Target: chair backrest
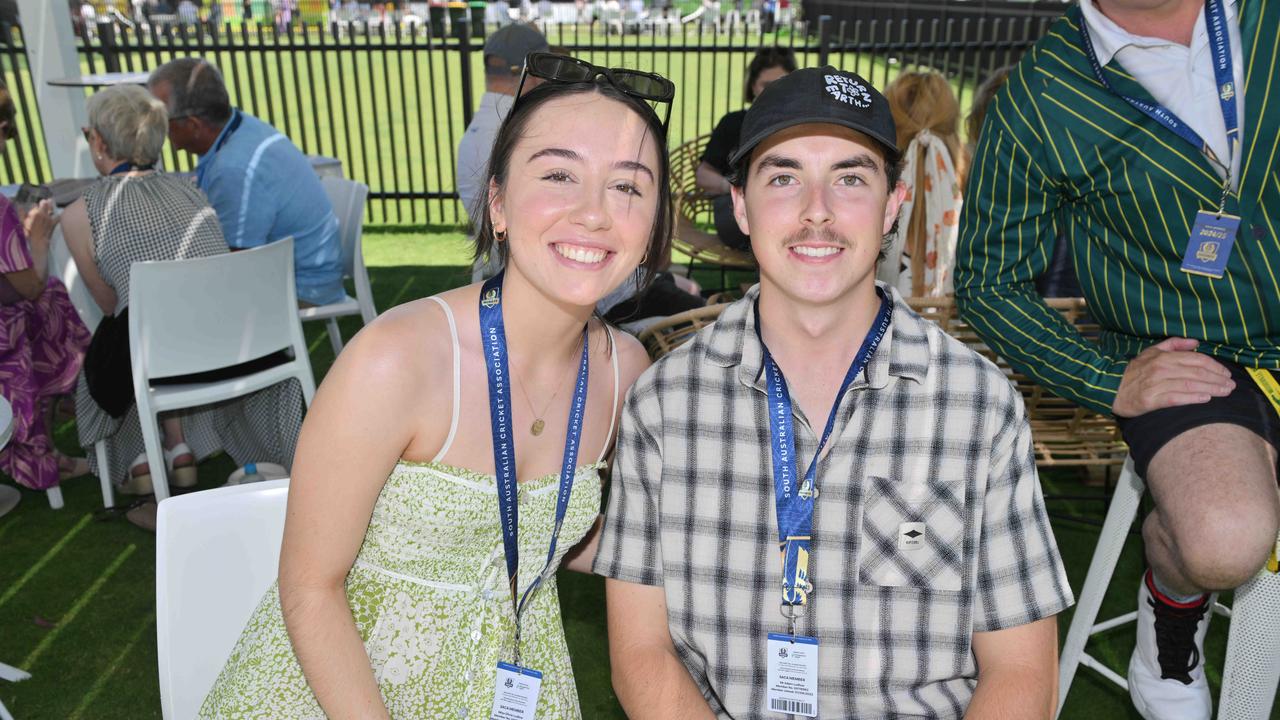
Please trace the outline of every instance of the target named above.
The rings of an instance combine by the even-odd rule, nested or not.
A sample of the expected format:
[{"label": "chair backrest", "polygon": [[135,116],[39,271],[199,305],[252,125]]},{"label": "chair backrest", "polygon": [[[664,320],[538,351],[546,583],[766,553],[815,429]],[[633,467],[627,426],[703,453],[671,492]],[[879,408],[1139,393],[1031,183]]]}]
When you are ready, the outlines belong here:
[{"label": "chair backrest", "polygon": [[676,207],[677,214],[693,222],[706,224],[712,222],[711,203],[705,192],[696,184],[696,172],[711,135],[707,134],[693,138],[671,150],[670,155],[672,192]]},{"label": "chair backrest", "polygon": [[308,357],[299,320],[294,279],[293,238],[286,238],[255,249],[196,259],[134,263],[130,269],[129,330],[135,388],[144,387],[147,378],[161,378],[219,369],[259,358],[283,349],[294,349],[296,359]]},{"label": "chair backrest", "polygon": [[673,315],[651,325],[640,332],[638,338],[645,347],[652,359],[656,361],[684,343],[700,330],[716,321],[721,313],[729,305],[725,303],[705,306]]},{"label": "chair backrest", "polygon": [[355,277],[357,264],[362,265],[362,234],[364,211],[369,189],[367,185],[356,181],[330,176],[321,178],[322,185],[332,205],[339,224],[339,235],[342,251],[342,265],[344,277]]},{"label": "chair backrest", "polygon": [[51,239],[48,258],[48,274],[61,280],[66,288],[71,301],[81,319],[92,333],[104,315],[80,276],[78,268],[70,252],[61,229],[57,226]]},{"label": "chair backrest", "polygon": [[159,504],[157,517],[156,586],[158,662],[163,718],[194,718],[257,604],[276,579],[289,483],[288,479],[216,489],[169,498]]}]

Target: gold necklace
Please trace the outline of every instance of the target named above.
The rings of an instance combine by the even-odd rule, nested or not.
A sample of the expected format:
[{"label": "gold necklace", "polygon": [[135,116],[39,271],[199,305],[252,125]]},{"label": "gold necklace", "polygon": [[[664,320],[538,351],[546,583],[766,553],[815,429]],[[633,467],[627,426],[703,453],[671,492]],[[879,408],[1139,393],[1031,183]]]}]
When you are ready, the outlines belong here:
[{"label": "gold necklace", "polygon": [[530,410],[536,416],[530,427],[530,431],[533,436],[539,436],[543,431],[545,427],[545,422],[542,417],[550,407],[564,386],[567,375],[563,377],[559,385],[540,413],[536,411],[525,388],[525,385],[518,371],[513,364],[512,368],[516,375],[517,380],[519,380],[522,393]]}]

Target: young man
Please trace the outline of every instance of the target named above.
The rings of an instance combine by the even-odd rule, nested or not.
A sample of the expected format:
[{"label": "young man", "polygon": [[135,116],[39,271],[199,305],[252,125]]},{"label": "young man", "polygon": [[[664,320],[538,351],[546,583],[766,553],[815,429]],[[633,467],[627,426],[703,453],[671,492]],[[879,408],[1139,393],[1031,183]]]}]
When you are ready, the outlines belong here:
[{"label": "young man", "polygon": [[877,261],[904,194],[897,182],[895,131],[886,99],[860,77],[829,67],[797,71],[767,88],[747,112],[733,163],[735,212],[759,263],[762,281],[707,329],[645,373],[632,389],[623,417],[606,520],[595,569],[606,577],[614,686],[632,718],[905,717],[1051,717],[1056,704],[1056,614],[1073,601],[1044,511],[1022,402],[997,368],[916,315],[893,289],[874,283]]},{"label": "young man", "polygon": [[[963,315],[993,349],[1047,388],[1095,411],[1115,415],[1155,505],[1142,525],[1149,570],[1139,582],[1137,640],[1128,670],[1128,687],[1138,712],[1151,720],[1209,720],[1213,709],[1203,661],[1211,591],[1234,589],[1257,575],[1275,546],[1280,519],[1277,481],[1280,397],[1280,175],[1275,171],[1280,143],[1280,95],[1275,68],[1280,61],[1280,3],[1240,0],[1081,0],[1027,53],[989,109],[970,174],[957,251],[956,297]],[[1032,284],[1066,242],[1092,314],[1103,327],[1096,337],[1084,337],[1044,304]]]},{"label": "young man", "polygon": [[289,139],[268,124],[232,106],[222,77],[214,66],[198,58],[179,58],[166,63],[152,73],[147,84],[152,94],[166,105],[169,113],[169,139],[175,148],[199,155],[195,178],[218,216],[227,244],[234,250],[248,249],[289,237],[294,239],[295,283],[299,305],[323,305],[342,301],[346,297],[342,281],[341,246],[334,209],[307,157]]}]

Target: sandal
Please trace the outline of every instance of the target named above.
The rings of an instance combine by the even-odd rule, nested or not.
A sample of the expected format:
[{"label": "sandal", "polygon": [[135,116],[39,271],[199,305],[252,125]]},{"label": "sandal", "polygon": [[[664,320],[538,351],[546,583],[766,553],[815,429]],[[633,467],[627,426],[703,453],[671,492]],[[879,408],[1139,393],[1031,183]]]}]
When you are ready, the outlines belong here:
[{"label": "sandal", "polygon": [[54,453],[57,464],[60,482],[86,475],[91,472],[87,458],[81,457],[71,457],[58,452]]},{"label": "sandal", "polygon": [[145,452],[138,455],[131,464],[125,481],[119,485],[119,491],[124,494],[135,495],[148,495],[153,493],[153,485],[150,471],[143,473],[135,472],[141,468],[147,466],[148,460]]},{"label": "sandal", "polygon": [[[165,460],[171,483],[174,487],[187,488],[196,486],[198,478],[195,457],[189,446],[184,442],[180,442],[172,448],[163,450]],[[191,459],[181,464],[176,463],[177,459],[185,455]]]}]

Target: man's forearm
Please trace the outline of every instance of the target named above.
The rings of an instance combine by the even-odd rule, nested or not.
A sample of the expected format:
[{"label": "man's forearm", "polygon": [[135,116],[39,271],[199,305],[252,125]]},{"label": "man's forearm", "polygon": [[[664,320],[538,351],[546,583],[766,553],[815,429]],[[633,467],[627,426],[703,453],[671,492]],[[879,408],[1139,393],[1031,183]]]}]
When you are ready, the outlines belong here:
[{"label": "man's forearm", "polygon": [[679,658],[670,651],[656,647],[637,648],[633,647],[612,653],[612,679],[615,692],[628,717],[633,720],[714,719],[714,715],[703,696]]},{"label": "man's forearm", "polygon": [[981,673],[972,699],[965,716],[965,720],[1048,720],[1053,717],[1057,702],[1056,677],[1050,676],[1046,677],[1043,669],[1026,666],[1005,666],[991,669]]},{"label": "man's forearm", "polygon": [[1097,344],[1081,335],[1077,329],[1066,322],[1058,311],[1051,308],[1035,293],[1033,287],[991,282],[962,285],[958,280],[955,294],[961,317],[973,327],[984,341],[1015,368],[1061,396],[1102,414],[1109,414],[1124,370],[1124,363],[1104,354]]}]

